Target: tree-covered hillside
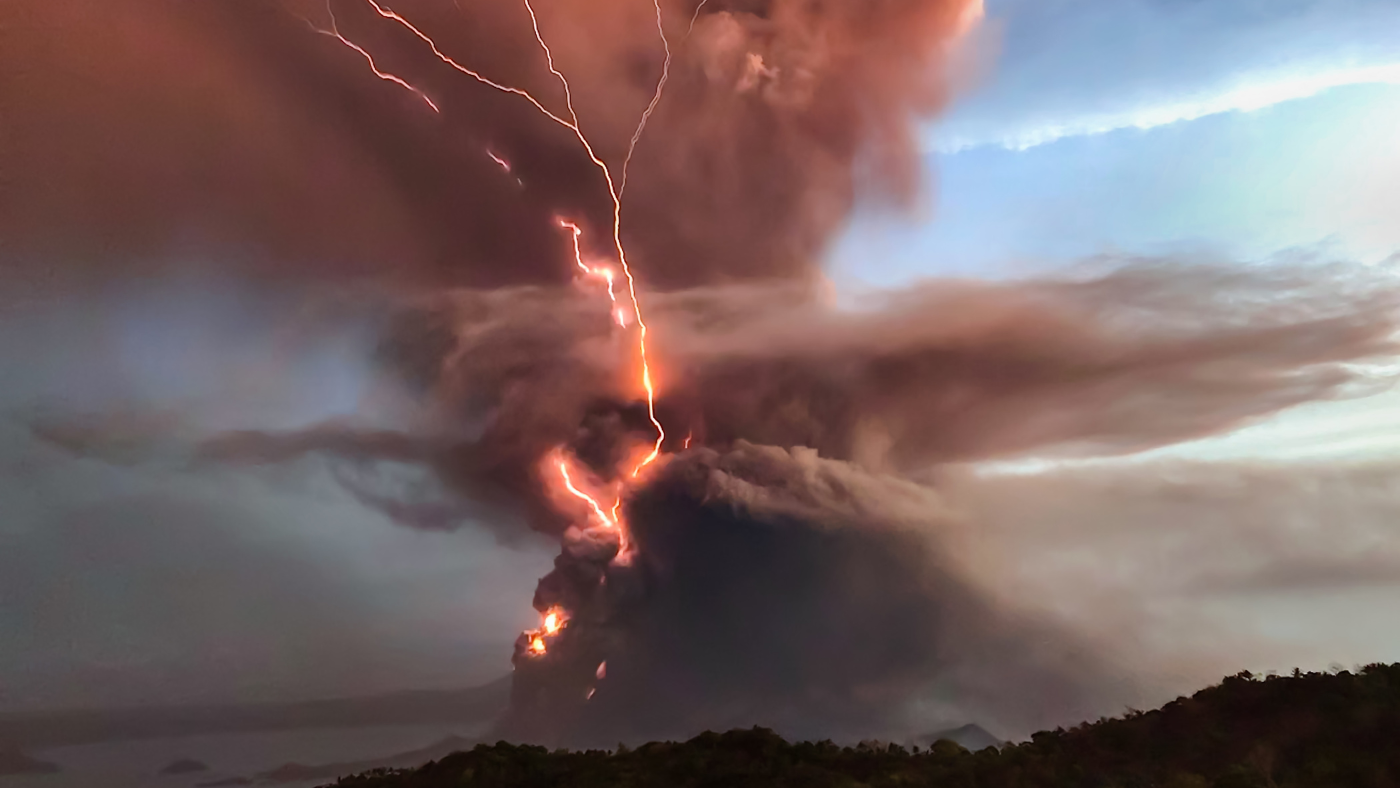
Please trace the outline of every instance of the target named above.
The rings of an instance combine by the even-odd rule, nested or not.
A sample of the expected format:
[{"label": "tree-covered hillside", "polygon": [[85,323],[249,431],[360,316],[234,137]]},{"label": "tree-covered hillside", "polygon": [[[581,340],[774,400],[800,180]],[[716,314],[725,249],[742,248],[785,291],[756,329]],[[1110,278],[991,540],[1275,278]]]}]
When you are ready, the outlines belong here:
[{"label": "tree-covered hillside", "polygon": [[1314,673],[1259,677],[1244,673],[1156,710],[1034,735],[1030,742],[972,753],[949,741],[911,750],[895,745],[839,747],[828,742],[791,744],[764,729],[703,734],[685,743],[652,743],[633,750],[569,752],[500,743],[458,753],[416,769],[375,772],[339,780],[339,788],[763,788],[859,788],[863,786],[923,786],[955,788],[1400,788],[1400,665],[1370,665],[1356,672]]}]

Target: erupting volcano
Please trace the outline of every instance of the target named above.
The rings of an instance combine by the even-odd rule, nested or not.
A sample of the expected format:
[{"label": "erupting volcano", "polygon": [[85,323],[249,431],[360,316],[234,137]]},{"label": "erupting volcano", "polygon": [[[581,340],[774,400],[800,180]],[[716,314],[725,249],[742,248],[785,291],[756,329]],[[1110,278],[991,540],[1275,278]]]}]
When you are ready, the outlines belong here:
[{"label": "erupting volcano", "polygon": [[[956,533],[968,517],[942,484],[977,462],[1036,453],[1140,451],[1226,430],[1293,405],[1346,393],[1367,380],[1364,363],[1394,353],[1400,289],[1128,257],[1057,279],[922,282],[837,303],[822,264],[858,207],[871,213],[917,206],[926,169],[922,125],[945,107],[976,53],[980,0],[212,0],[199,3],[56,0],[35,11],[63,21],[33,55],[152,91],[122,103],[83,82],[14,93],[39,105],[67,91],[106,111],[103,137],[161,149],[158,157],[96,155],[115,184],[155,184],[104,213],[86,203],[92,178],[56,133],[19,112],[4,136],[26,141],[26,156],[0,160],[34,196],[80,207],[0,215],[0,237],[13,260],[101,259],[81,281],[154,266],[176,237],[218,262],[217,274],[322,316],[355,349],[356,405],[292,422],[239,421],[132,437],[57,419],[32,430],[45,444],[76,453],[177,456],[179,468],[310,461],[338,492],[395,524],[428,531],[484,528],[506,547],[543,542],[554,564],[513,618],[498,636],[502,654],[516,632],[511,708],[495,729],[503,739],[599,746],[761,723],[798,737],[896,735],[929,718],[1023,732],[1091,716],[1125,696],[1110,656],[1082,632],[1003,593],[996,571],[960,553]],[[45,224],[68,214],[85,217],[90,237]],[[162,58],[111,47],[142,35]],[[203,139],[223,140],[226,156],[208,156]],[[151,136],[153,114],[177,131]],[[172,199],[182,183],[202,199]]]},{"label": "erupting volcano", "polygon": [[[511,714],[502,727],[509,735],[558,741],[577,736],[583,705],[593,700],[605,678],[607,657],[621,645],[615,632],[627,597],[639,594],[634,586],[646,584],[646,573],[636,569],[638,544],[630,534],[628,504],[663,457],[667,433],[657,413],[657,392],[648,351],[648,327],[623,240],[623,200],[631,163],[649,122],[663,100],[674,57],[660,0],[653,0],[656,28],[664,56],[653,92],[630,136],[617,180],[581,125],[570,81],[558,67],[531,0],[522,1],[546,68],[562,89],[564,112],[554,112],[533,93],[497,81],[447,55],[433,38],[401,14],[373,0],[364,0],[378,16],[405,28],[441,62],[491,88],[520,97],[547,119],[574,133],[584,156],[597,167],[612,207],[613,261],[586,261],[581,242],[585,232],[577,221],[560,218],[557,223],[570,234],[574,262],[583,279],[603,283],[618,330],[634,337],[637,369],[636,392],[655,435],[649,445],[638,445],[631,430],[603,438],[605,463],[582,463],[571,445],[554,446],[537,464],[538,475],[557,511],[570,523],[560,536],[563,548],[554,571],[541,580],[533,604],[542,617],[539,628],[521,633],[515,648],[516,681]],[[763,53],[745,50],[737,90],[746,92],[765,80],[775,89],[786,80],[810,81],[815,75],[802,57],[790,65],[768,65]],[[376,77],[409,91],[438,114],[441,106],[422,89],[399,76],[382,70],[369,50],[342,34],[331,1],[327,0],[328,29],[306,20],[311,29],[332,37],[362,57]],[[717,3],[714,10],[729,22],[748,17],[759,30],[787,17],[818,19],[825,13],[819,4],[778,1],[768,8],[739,11]],[[945,39],[961,35],[980,12],[980,5],[957,0],[950,2],[903,3],[911,8],[947,6],[954,21],[923,42],[922,65],[934,67],[930,53]],[[701,0],[690,14],[684,40],[689,42],[706,4]],[[619,274],[625,281],[629,310],[619,306],[615,285]],[[488,149],[485,153],[507,173],[513,171],[510,162]],[[690,451],[694,429],[685,436],[682,448]],[[840,51],[817,49],[822,60]],[[788,54],[776,47],[769,57]]]}]

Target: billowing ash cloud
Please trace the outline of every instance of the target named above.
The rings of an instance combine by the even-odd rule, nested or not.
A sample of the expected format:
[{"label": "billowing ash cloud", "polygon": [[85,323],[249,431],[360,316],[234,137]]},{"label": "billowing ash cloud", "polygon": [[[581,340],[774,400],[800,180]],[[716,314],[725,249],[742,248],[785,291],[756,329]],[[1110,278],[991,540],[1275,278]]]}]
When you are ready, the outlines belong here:
[{"label": "billowing ash cloud", "polygon": [[[1378,276],[1362,282],[1317,267],[1270,273],[1161,260],[1121,260],[1107,273],[1072,280],[1005,284],[935,283],[840,310],[821,297],[818,259],[857,197],[900,200],[914,192],[913,121],[944,102],[943,55],[980,7],[975,0],[717,0],[661,4],[675,56],[666,93],[634,157],[623,202],[622,236],[643,289],[669,458],[623,500],[633,551],[617,562],[618,532],[593,529],[546,484],[544,458],[562,446],[604,484],[651,429],[636,386],[635,333],[614,327],[602,293],[569,284],[576,269],[560,216],[582,222],[588,247],[606,259],[612,207],[600,175],[571,134],[516,97],[484,87],[437,60],[408,32],[357,0],[332,0],[337,27],[431,97],[441,111],[370,73],[358,54],[312,29],[332,24],[322,2],[23,0],[0,9],[0,254],[10,263],[3,284],[38,289],[137,277],[194,260],[216,260],[219,273],[291,293],[344,294],[388,312],[378,368],[417,397],[413,418],[371,428],[343,421],[292,432],[236,431],[196,440],[191,462],[268,463],[324,454],[354,496],[404,524],[443,530],[482,518],[503,536],[536,530],[559,536],[565,549],[537,592],[537,608],[564,607],[570,620],[542,659],[517,651],[516,707],[502,729],[521,738],[569,742],[682,735],[698,728],[766,722],[802,736],[895,731],[912,693],[1021,730],[1111,708],[1085,677],[1098,665],[1073,638],[1004,608],[960,573],[939,547],[939,497],[903,479],[945,461],[982,459],[1032,449],[1122,451],[1208,434],[1307,400],[1349,394],[1364,381],[1356,364],[1393,354],[1398,288]],[[550,0],[540,23],[571,83],[581,123],[615,173],[662,65],[652,6],[631,0]],[[520,4],[407,0],[393,5],[467,65],[563,106]],[[36,434],[74,452],[110,450],[108,431],[46,422]]]},{"label": "billowing ash cloud", "polygon": [[[1126,260],[1112,273],[1076,280],[992,284],[936,283],[881,298],[861,309],[835,310],[804,288],[761,286],[698,289],[649,299],[660,385],[659,414],[669,430],[667,449],[678,450],[689,435],[695,445],[727,446],[737,440],[814,448],[825,458],[856,461],[868,468],[911,474],[942,462],[986,459],[1031,450],[1112,452],[1144,449],[1221,431],[1301,402],[1367,391],[1376,384],[1359,364],[1395,353],[1394,331],[1400,292],[1383,279],[1320,268],[1246,272],[1177,260]],[[645,411],[632,402],[626,338],[614,333],[603,305],[574,289],[452,292],[406,311],[386,341],[385,360],[395,377],[412,381],[450,431],[435,424],[426,434],[358,430],[346,424],[327,424],[298,433],[234,433],[204,444],[205,455],[229,461],[267,462],[320,452],[362,469],[380,462],[428,465],[442,483],[470,500],[521,516],[539,529],[559,534],[572,523],[538,494],[540,458],[557,446],[569,445],[600,474],[616,466],[616,448],[648,438]],[[389,513],[415,525],[416,508],[400,500]]]},{"label": "billowing ash cloud", "polygon": [[907,700],[932,690],[961,713],[1026,728],[1091,712],[1106,675],[1083,643],[1000,610],[941,556],[939,529],[951,517],[935,492],[915,484],[870,474],[844,462],[819,459],[811,449],[786,450],[740,443],[724,453],[702,448],[677,455],[628,507],[636,556],[621,565],[609,562],[608,533],[599,528],[600,546],[581,533],[570,535],[554,572],[541,583],[535,606],[570,610],[572,618],[543,656],[518,650],[514,704],[501,734],[575,747],[763,723],[795,736],[864,736],[908,732]]},{"label": "billowing ash cloud", "polygon": [[[406,526],[437,530],[483,522],[509,541],[535,528],[558,536],[564,548],[533,599],[538,611],[564,610],[569,622],[542,657],[528,653],[529,637],[516,644],[516,701],[501,736],[575,745],[686,735],[701,729],[763,722],[798,736],[896,735],[927,726],[908,703],[919,699],[947,724],[973,718],[1013,734],[1115,711],[1141,697],[1129,670],[1091,641],[1032,615],[945,553],[950,515],[937,490],[905,480],[937,465],[1036,450],[1113,451],[1144,448],[1217,432],[1299,402],[1369,391],[1363,363],[1393,355],[1398,290],[1384,280],[1313,269],[1240,274],[1215,266],[1135,260],[1105,275],[1065,281],[942,285],[896,294],[860,309],[835,309],[804,288],[761,286],[699,289],[649,299],[670,458],[623,502],[633,554],[617,563],[619,532],[590,524],[587,508],[559,492],[544,458],[561,445],[582,461],[581,480],[606,481],[629,446],[650,439],[649,422],[627,388],[627,347],[592,294],[544,288],[446,292],[403,308],[380,348],[385,371],[419,392],[425,413],[419,429],[363,428],[345,421],[285,432],[231,431],[198,442],[194,462],[268,464],[319,454],[356,498]],[[38,435],[71,451],[132,453],[132,432],[44,425]],[[425,471],[432,485],[398,478],[404,467]]]},{"label": "billowing ash cloud", "polygon": [[[9,121],[0,143],[0,248],[15,278],[32,285],[73,280],[53,259],[84,261],[79,278],[125,277],[211,255],[250,274],[286,281],[354,278],[477,286],[568,281],[573,276],[559,213],[584,222],[597,249],[607,250],[612,208],[603,180],[571,132],[547,120],[523,99],[485,87],[436,59],[422,43],[361,0],[180,1],[21,0],[0,11],[0,110]],[[938,62],[947,41],[966,21],[970,0],[814,3],[806,0],[712,0],[699,9],[689,0],[661,4],[675,52],[666,92],[635,155],[627,183],[623,235],[650,288],[672,288],[722,281],[805,276],[860,190],[901,197],[912,192],[916,176],[911,118],[939,107],[947,96]],[[616,170],[661,70],[663,54],[650,2],[558,0],[540,6],[540,25],[572,83],[582,128]],[[493,79],[529,90],[563,114],[563,92],[547,69],[523,4],[404,0],[391,6],[437,39],[442,51]],[[419,85],[443,111],[435,114],[409,92],[375,78],[360,55],[310,28],[331,26],[330,8],[341,31],[376,55],[378,65]],[[490,157],[491,152],[511,163],[506,173]]]}]

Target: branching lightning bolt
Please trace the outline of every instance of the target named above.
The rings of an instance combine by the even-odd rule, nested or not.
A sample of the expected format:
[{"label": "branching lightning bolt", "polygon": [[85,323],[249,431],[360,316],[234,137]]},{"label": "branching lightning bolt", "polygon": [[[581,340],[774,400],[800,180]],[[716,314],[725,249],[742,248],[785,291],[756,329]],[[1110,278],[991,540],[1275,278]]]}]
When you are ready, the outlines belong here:
[{"label": "branching lightning bolt", "polygon": [[662,72],[650,103],[644,111],[632,136],[623,164],[618,195],[620,199],[625,192],[630,164],[634,152],[651,116],[658,105],[669,77],[672,53],[664,28],[660,0],[653,0],[656,13],[656,24],[665,52]]},{"label": "branching lightning bolt", "polygon": [[[653,0],[657,27],[665,52],[663,68],[651,100],[643,112],[629,143],[621,170],[620,183],[616,185],[609,167],[597,154],[581,128],[573,102],[570,83],[556,65],[530,0],[521,0],[530,17],[535,38],[545,56],[549,71],[558,79],[563,89],[568,119],[556,114],[525,90],[498,83],[446,56],[431,38],[398,13],[373,0],[365,0],[379,16],[402,26],[428,46],[437,59],[484,85],[525,99],[547,118],[572,131],[590,160],[601,171],[613,204],[613,240],[620,267],[627,280],[629,301],[638,326],[638,347],[649,418],[658,435],[649,453],[631,469],[630,478],[634,479],[659,456],[666,434],[655,410],[655,391],[647,349],[648,332],[621,236],[621,201],[634,151],[660,101],[669,77],[673,53],[665,31],[660,0]],[[628,554],[626,530],[620,528],[623,482],[618,482],[611,511],[605,510],[594,496],[575,486],[569,471],[568,458],[558,453],[554,458],[562,483],[569,494],[588,504],[593,516],[604,526],[620,532],[619,556]],[[362,56],[378,78],[394,83],[416,94],[436,113],[442,110],[421,90],[399,77],[379,69],[370,53],[340,34],[330,0],[326,0],[332,28],[328,31],[306,22],[315,32],[330,36]],[[590,266],[583,261],[580,245],[581,227],[562,218],[559,225],[571,231],[576,264],[586,275],[604,278],[616,321],[625,328],[625,313],[618,306],[614,288],[615,270],[605,266]],[[528,651],[536,656],[546,654],[545,636],[558,632],[559,612],[551,610],[545,618],[543,629],[529,633]],[[511,173],[511,164],[488,148],[487,155],[506,172]],[[693,30],[697,19],[707,0],[701,0],[691,19],[686,38]],[[690,445],[691,435],[686,436],[685,447]],[[596,675],[603,678],[603,664]]]},{"label": "branching lightning bolt", "polygon": [[394,74],[383,71],[378,67],[370,53],[341,34],[339,30],[333,10],[329,0],[327,0],[327,10],[332,24],[329,30],[319,27],[306,20],[309,27],[319,34],[337,39],[340,43],[356,52],[364,58],[375,75],[382,80],[394,83],[413,93],[423,101],[437,114],[441,111],[438,105],[420,89]]},{"label": "branching lightning bolt", "polygon": [[566,488],[571,495],[587,503],[596,517],[606,526],[610,528],[615,528],[617,524],[615,517],[611,517],[592,496],[577,488],[573,482],[568,469],[568,463],[562,458],[557,459],[557,465]]},{"label": "branching lightning bolt", "polygon": [[[555,64],[553,54],[540,29],[538,18],[529,0],[521,0],[529,15],[536,40],[545,56],[547,66],[563,89],[568,118],[553,112],[527,91],[497,82],[461,64],[443,52],[434,40],[404,17],[376,0],[365,0],[380,17],[400,25],[425,44],[441,62],[491,88],[523,98],[549,119],[572,132],[591,161],[602,174],[613,204],[613,242],[621,269],[627,280],[629,301],[638,326],[638,350],[642,368],[642,383],[646,394],[649,419],[658,434],[650,452],[631,469],[630,478],[635,478],[658,458],[667,434],[655,411],[655,385],[652,377],[647,345],[648,328],[643,316],[634,276],[630,268],[621,236],[621,198],[633,152],[662,96],[669,75],[672,53],[664,28],[660,0],[653,0],[657,26],[665,51],[663,70],[652,99],[643,113],[631,139],[623,165],[620,186],[615,182],[611,171],[583,132],[573,103],[571,85]],[[609,514],[596,500],[572,483],[565,460],[561,459],[557,463],[564,485],[570,494],[588,503],[595,516],[605,525],[615,528],[620,522],[621,494],[617,496]],[[437,113],[441,110],[428,96],[407,81],[379,69],[369,53],[340,34],[331,12],[332,30],[328,31],[313,27],[317,32],[332,36],[364,57],[378,78],[393,82],[415,93]],[[625,326],[625,314],[616,307],[613,270],[603,267],[590,267],[583,262],[579,246],[580,228],[571,222],[561,221],[561,225],[572,231],[576,265],[587,274],[605,278],[617,323]],[[509,172],[509,166],[489,150],[488,154]]]},{"label": "branching lightning bolt", "polygon": [[639,333],[638,343],[643,375],[643,385],[646,392],[649,418],[657,432],[657,438],[651,452],[632,469],[630,476],[635,479],[644,468],[656,460],[665,439],[665,430],[655,413],[655,392],[650,370],[646,341],[648,331],[636,292],[636,282],[627,261],[624,246],[620,238],[621,208],[620,195],[607,165],[596,154],[581,130],[573,103],[570,86],[565,76],[555,66],[552,53],[539,28],[538,19],[529,0],[522,0],[529,14],[536,39],[545,54],[548,68],[560,82],[563,88],[567,107],[572,122],[571,126],[589,156],[604,176],[613,205],[613,238],[620,265],[628,283],[629,296],[638,325]]},{"label": "branching lightning bolt", "polygon": [[[630,473],[635,479],[645,467],[656,460],[665,439],[665,431],[655,414],[655,389],[651,374],[646,342],[648,332],[637,295],[635,279],[631,271],[620,236],[621,210],[620,192],[606,163],[599,157],[581,129],[573,103],[571,89],[566,77],[555,65],[551,51],[540,30],[537,16],[529,0],[522,0],[530,18],[535,37],[546,57],[547,66],[563,87],[569,118],[565,119],[547,108],[527,91],[499,83],[459,63],[441,51],[433,40],[401,15],[385,7],[375,0],[365,0],[381,17],[398,23],[426,44],[438,59],[455,69],[494,89],[520,96],[528,101],[547,117],[573,132],[590,159],[603,175],[613,204],[613,240],[622,270],[628,281],[628,292],[639,333],[639,349],[650,420],[657,431],[657,438],[651,452]],[[647,115],[659,99],[660,86]],[[654,0],[657,4],[658,28],[660,24],[659,0]],[[667,45],[667,70],[669,70],[669,45]],[[661,36],[665,42],[664,29]],[[640,135],[640,128],[634,139]],[[645,125],[645,117],[640,125]]]},{"label": "branching lightning bolt", "polygon": [[688,40],[694,29],[695,25],[702,10],[708,1],[709,0],[701,0],[694,11],[685,36],[682,40],[683,42]]},{"label": "branching lightning bolt", "polygon": [[[434,41],[400,14],[384,7],[375,0],[365,0],[381,17],[395,22],[402,26],[426,44],[439,60],[463,74],[470,76],[479,82],[499,91],[516,95],[527,100],[549,119],[575,132],[587,148],[587,141],[583,139],[576,125],[552,112],[525,90],[496,82],[476,71],[462,65],[441,51]],[[589,155],[601,166],[601,164],[588,148]]]},{"label": "branching lightning bolt", "polygon": [[617,307],[617,300],[614,288],[615,274],[612,269],[601,266],[590,266],[583,262],[580,241],[582,230],[576,223],[561,219],[559,222],[561,226],[571,231],[574,255],[576,265],[585,275],[599,277],[605,281],[614,317],[619,326],[626,327],[625,312]]}]

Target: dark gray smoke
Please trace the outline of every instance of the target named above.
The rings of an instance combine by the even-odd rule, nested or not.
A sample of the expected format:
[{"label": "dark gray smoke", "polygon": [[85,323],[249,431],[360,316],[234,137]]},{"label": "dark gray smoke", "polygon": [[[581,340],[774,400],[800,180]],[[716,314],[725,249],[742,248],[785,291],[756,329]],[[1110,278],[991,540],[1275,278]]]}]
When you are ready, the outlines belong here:
[{"label": "dark gray smoke", "polygon": [[595,545],[583,534],[571,534],[553,572],[539,585],[537,608],[565,607],[574,617],[543,657],[517,650],[515,699],[502,734],[555,744],[600,745],[761,723],[803,737],[889,735],[908,732],[907,701],[930,691],[965,713],[1030,727],[1089,713],[1103,702],[1104,669],[1083,643],[1000,610],[941,554],[939,529],[950,517],[935,492],[917,485],[867,473],[846,463],[820,459],[812,449],[786,450],[740,443],[723,453],[703,448],[677,455],[628,507],[637,556],[625,564],[612,563],[607,534]]}]

